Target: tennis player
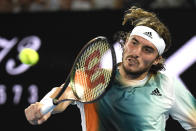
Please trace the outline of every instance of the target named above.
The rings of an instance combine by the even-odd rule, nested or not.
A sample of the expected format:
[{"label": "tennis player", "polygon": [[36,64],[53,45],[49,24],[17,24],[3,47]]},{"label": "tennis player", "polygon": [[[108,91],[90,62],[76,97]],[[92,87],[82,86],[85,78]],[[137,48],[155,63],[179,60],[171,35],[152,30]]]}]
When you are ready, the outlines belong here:
[{"label": "tennis player", "polygon": [[[59,105],[51,112],[45,115],[40,114],[40,109],[42,106],[42,102],[50,97],[54,97],[59,88],[55,88],[46,95],[41,101],[31,105],[25,109],[25,114],[28,121],[32,124],[40,124],[44,122],[53,114],[64,111],[69,104],[76,104],[81,111],[82,127],[83,131],[165,131],[166,121],[169,116],[178,121],[185,130],[192,131],[196,131],[196,100],[186,87],[175,78],[159,71],[164,70],[164,59],[162,56],[169,48],[171,44],[170,34],[166,26],[157,18],[156,14],[137,7],[133,7],[126,11],[124,16],[123,25],[131,25],[129,29],[130,31],[121,36],[124,41],[122,45],[122,62],[118,64],[118,68],[116,72],[116,76],[112,86],[108,92],[96,102],[89,104],[85,104],[77,102],[65,102]],[[70,88],[68,87],[61,98],[69,98],[74,96]]]}]

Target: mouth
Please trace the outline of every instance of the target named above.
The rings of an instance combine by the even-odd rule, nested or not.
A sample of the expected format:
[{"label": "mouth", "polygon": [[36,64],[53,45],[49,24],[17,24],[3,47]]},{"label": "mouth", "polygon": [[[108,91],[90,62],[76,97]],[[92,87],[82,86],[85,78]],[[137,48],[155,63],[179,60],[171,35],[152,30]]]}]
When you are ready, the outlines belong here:
[{"label": "mouth", "polygon": [[133,58],[129,57],[126,59],[129,65],[138,65],[139,64],[138,60],[137,60]]}]

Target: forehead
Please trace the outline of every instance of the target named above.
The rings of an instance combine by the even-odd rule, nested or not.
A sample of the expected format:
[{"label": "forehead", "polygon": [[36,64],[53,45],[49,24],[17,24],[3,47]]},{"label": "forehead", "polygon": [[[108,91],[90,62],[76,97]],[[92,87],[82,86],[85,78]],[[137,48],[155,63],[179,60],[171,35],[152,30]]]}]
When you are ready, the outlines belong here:
[{"label": "forehead", "polygon": [[128,43],[133,40],[135,40],[141,44],[141,45],[150,47],[156,50],[157,50],[156,46],[151,42],[144,38],[140,36],[134,35],[130,36],[128,39]]}]

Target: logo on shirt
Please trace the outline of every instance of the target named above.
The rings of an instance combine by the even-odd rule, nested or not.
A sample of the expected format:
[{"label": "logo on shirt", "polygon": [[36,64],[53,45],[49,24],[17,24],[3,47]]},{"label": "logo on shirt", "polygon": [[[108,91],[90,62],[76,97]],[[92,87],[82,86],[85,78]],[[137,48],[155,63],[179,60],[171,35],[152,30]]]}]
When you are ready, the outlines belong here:
[{"label": "logo on shirt", "polygon": [[152,38],[152,32],[144,32],[143,34],[151,38]]},{"label": "logo on shirt", "polygon": [[157,87],[156,89],[152,91],[151,95],[162,96],[162,95],[159,91]]}]

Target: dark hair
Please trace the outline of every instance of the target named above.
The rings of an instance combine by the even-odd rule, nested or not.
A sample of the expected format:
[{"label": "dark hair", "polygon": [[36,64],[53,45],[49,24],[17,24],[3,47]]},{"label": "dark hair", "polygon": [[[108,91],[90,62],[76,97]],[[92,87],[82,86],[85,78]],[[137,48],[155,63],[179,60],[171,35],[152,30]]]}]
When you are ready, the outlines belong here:
[{"label": "dark hair", "polygon": [[[127,27],[131,28],[130,29],[130,31],[126,32],[127,31],[118,32],[118,38],[122,40],[120,44],[123,46],[124,46],[125,42],[128,38],[131,30],[136,26],[146,26],[151,28],[157,32],[164,40],[166,44],[166,48],[165,48],[164,52],[168,51],[171,45],[171,36],[169,31],[167,27],[157,18],[156,14],[152,12],[146,11],[143,9],[139,8],[135,6],[133,6],[125,12],[124,17],[122,24],[123,26],[126,25],[132,25]],[[156,65],[152,65],[151,69],[150,70],[151,73],[155,74],[159,71],[165,69],[164,64],[165,60],[163,57],[162,60],[159,61],[161,62]]]}]

